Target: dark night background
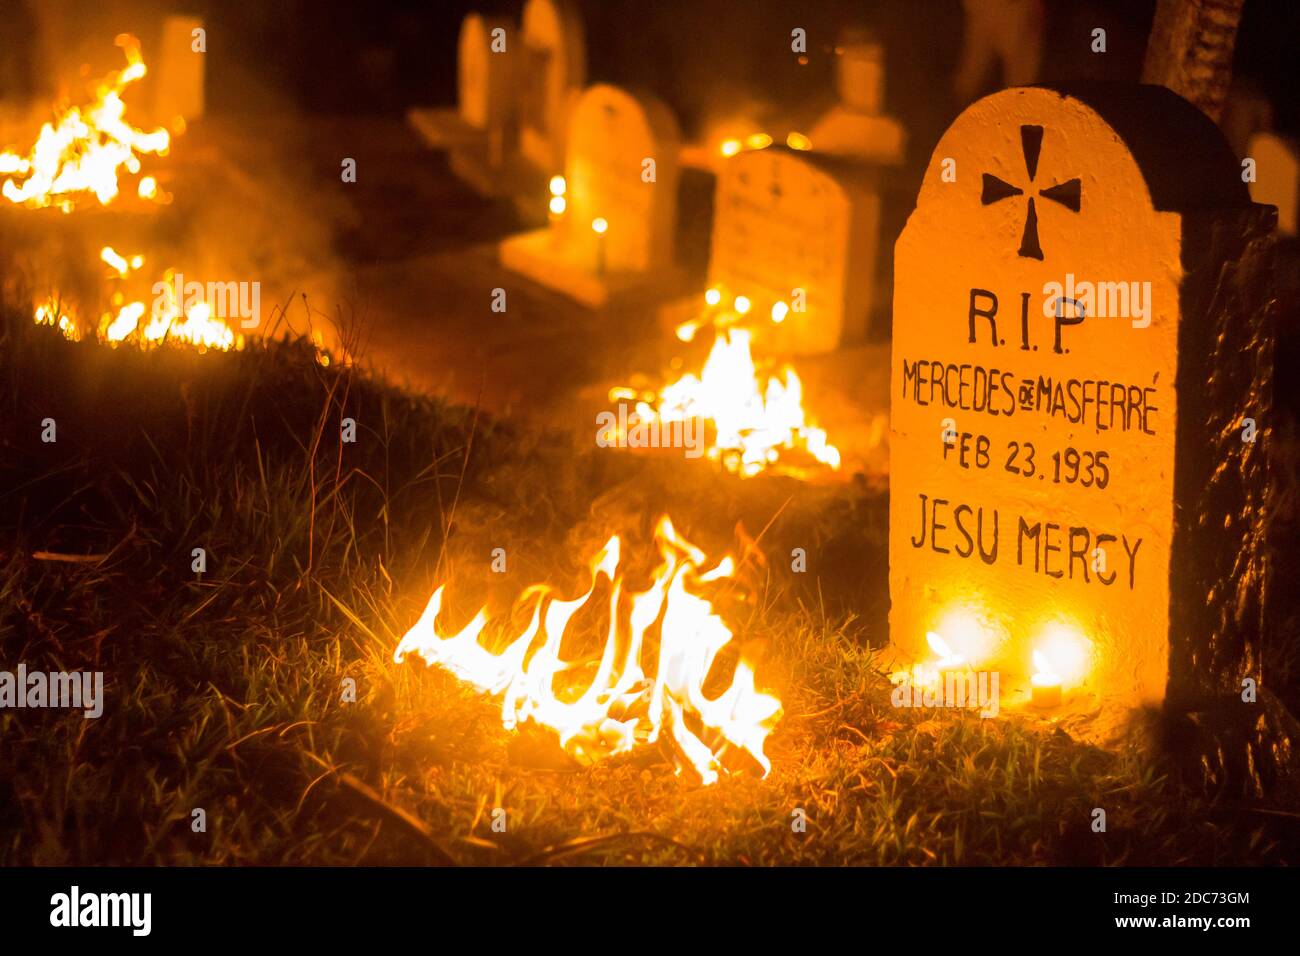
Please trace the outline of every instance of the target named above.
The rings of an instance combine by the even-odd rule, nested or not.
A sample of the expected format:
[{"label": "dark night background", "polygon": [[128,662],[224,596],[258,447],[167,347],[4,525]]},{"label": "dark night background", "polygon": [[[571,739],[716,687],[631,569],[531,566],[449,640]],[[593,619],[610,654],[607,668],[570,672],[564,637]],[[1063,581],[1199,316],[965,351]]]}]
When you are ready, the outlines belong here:
[{"label": "dark night background", "polygon": [[[697,131],[708,104],[750,98],[787,105],[827,95],[831,87],[832,45],[844,24],[866,25],[884,41],[887,58],[886,104],[911,130],[913,149],[928,153],[938,135],[963,104],[953,102],[951,80],[960,45],[962,14],[959,0],[825,0],[797,5],[784,0],[672,0],[650,4],[637,0],[586,0],[578,3],[587,34],[588,78],[650,89],[672,106],[687,135]],[[205,12],[215,33],[239,37],[240,45],[213,58],[209,88],[214,108],[239,110],[235,83],[229,99],[222,92],[222,71],[227,65],[260,78],[311,111],[335,113],[401,109],[411,104],[455,100],[456,42],[461,18],[471,10],[518,13],[519,5],[498,0],[430,3],[417,0],[285,0],[269,3],[209,3]],[[1049,0],[1042,83],[1066,83],[1091,80],[1138,80],[1155,0]],[[1300,127],[1294,84],[1300,5],[1289,0],[1247,0],[1237,39],[1235,77],[1253,85],[1274,103],[1276,129],[1293,135]],[[808,64],[800,67],[789,54],[789,30],[802,25],[809,35]],[[1093,54],[1085,40],[1096,26],[1107,29],[1107,54]]]},{"label": "dark night background", "polygon": [[[913,158],[926,155],[938,135],[963,104],[954,102],[951,80],[960,45],[962,14],[960,0],[825,0],[803,4],[769,0],[701,0],[646,3],[641,0],[579,0],[586,35],[589,79],[647,88],[671,105],[687,135],[696,133],[707,109],[754,100],[789,106],[830,95],[833,44],[841,27],[862,24],[884,41],[887,58],[886,106],[910,129]],[[460,21],[468,11],[507,12],[517,18],[521,4],[496,0],[302,0],[110,3],[87,5],[98,13],[118,7],[198,12],[209,24],[209,108],[217,114],[257,111],[267,91],[308,112],[334,114],[395,113],[411,105],[455,101],[456,47]],[[1064,83],[1101,79],[1129,81],[1138,79],[1155,0],[1048,0],[1042,83]],[[1290,0],[1247,0],[1236,43],[1235,80],[1272,100],[1276,129],[1294,135],[1300,127],[1293,81],[1300,25],[1300,5]],[[20,0],[0,0],[0,60],[12,64],[0,74],[0,91],[30,83],[43,72],[32,68],[26,15]],[[789,55],[789,30],[795,25],[808,30],[809,54],[803,66]],[[1096,26],[1107,29],[1107,54],[1092,54],[1087,39]]]}]

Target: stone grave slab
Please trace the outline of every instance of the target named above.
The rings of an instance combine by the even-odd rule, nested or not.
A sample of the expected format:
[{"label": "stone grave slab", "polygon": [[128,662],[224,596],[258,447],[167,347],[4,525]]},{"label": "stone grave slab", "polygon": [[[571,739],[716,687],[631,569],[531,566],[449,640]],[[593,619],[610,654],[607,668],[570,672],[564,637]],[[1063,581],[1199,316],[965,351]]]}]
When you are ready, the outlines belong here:
[{"label": "stone grave slab", "polygon": [[[408,122],[431,148],[453,152],[453,166],[468,167],[470,181],[485,179],[485,191],[494,192],[490,179],[500,173],[515,145],[511,133],[516,98],[512,68],[520,58],[512,46],[522,41],[510,17],[487,17],[472,11],[462,22],[458,41],[457,64],[458,103],[456,108],[414,108],[408,112]],[[504,50],[493,50],[493,44],[498,30],[504,31]]]},{"label": "stone grave slab", "polygon": [[1159,86],[1127,86],[1073,93],[1019,87],[980,99],[957,118],[934,149],[913,212],[896,244],[890,434],[890,637],[903,660],[934,660],[933,633],[974,668],[1001,672],[1004,707],[1043,676],[1064,683],[1067,697],[1090,711],[1235,700],[1258,662],[1267,565],[1263,529],[1270,498],[1263,434],[1269,421],[1273,346],[1270,298],[1273,213],[1249,200],[1237,161],[1216,127],[1190,104]]},{"label": "stone grave slab", "polygon": [[883,46],[859,31],[846,31],[836,48],[835,79],[838,102],[819,118],[810,131],[811,145],[816,152],[850,157],[891,166],[903,162],[907,133],[896,119],[884,113],[885,56]]},{"label": "stone grave slab", "polygon": [[674,260],[673,242],[676,223],[678,130],[669,110],[655,98],[600,84],[587,89],[579,99],[570,116],[566,178],[566,208],[547,227],[508,238],[500,245],[501,264],[595,309],[619,302],[649,302],[680,291],[682,275]]},{"label": "stone grave slab", "polygon": [[1260,132],[1251,138],[1247,153],[1255,162],[1255,181],[1249,184],[1251,195],[1255,202],[1275,206],[1278,210],[1278,232],[1293,239],[1297,234],[1297,221],[1300,214],[1300,152],[1294,142],[1270,132]]},{"label": "stone grave slab", "polygon": [[[709,269],[709,287],[720,289],[724,304],[744,295],[752,304],[755,347],[769,353],[812,354],[833,350],[843,342],[861,339],[866,332],[872,304],[880,209],[875,169],[812,153],[775,147],[743,152],[726,161],[717,184]],[[779,323],[767,319],[781,302],[786,308]]]},{"label": "stone grave slab", "polygon": [[586,59],[584,30],[576,5],[569,0],[526,0],[522,17],[522,62],[516,86],[520,133],[520,151],[525,158],[548,175],[563,169],[565,162],[565,142],[569,127],[569,114],[586,81]]}]

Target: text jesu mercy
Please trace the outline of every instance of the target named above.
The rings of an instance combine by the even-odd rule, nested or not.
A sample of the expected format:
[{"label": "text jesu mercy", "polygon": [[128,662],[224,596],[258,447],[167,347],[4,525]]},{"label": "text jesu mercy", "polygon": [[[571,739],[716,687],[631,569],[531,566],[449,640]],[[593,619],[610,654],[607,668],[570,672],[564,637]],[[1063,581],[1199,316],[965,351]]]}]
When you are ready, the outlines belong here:
[{"label": "text jesu mercy", "polygon": [[696,417],[668,421],[658,417],[646,421],[638,416],[634,422],[629,417],[627,405],[620,404],[618,413],[608,410],[599,412],[596,417],[597,430],[596,445],[602,448],[683,448],[687,459],[700,458],[704,452],[704,422]]},{"label": "text jesu mercy", "polygon": [[231,281],[202,283],[197,281],[186,282],[183,274],[176,271],[171,282],[163,280],[154,283],[151,289],[154,296],[152,316],[156,319],[166,315],[179,304],[181,313],[187,315],[191,309],[205,302],[217,319],[239,319],[240,328],[249,329],[257,327],[260,322],[260,282]]}]

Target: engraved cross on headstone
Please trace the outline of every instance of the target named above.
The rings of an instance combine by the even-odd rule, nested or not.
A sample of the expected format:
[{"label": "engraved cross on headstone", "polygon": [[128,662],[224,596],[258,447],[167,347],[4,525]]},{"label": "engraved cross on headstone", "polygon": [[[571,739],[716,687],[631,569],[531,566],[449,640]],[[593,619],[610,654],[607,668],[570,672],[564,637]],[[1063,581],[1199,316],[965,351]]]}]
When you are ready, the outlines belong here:
[{"label": "engraved cross on headstone", "polygon": [[[1023,153],[1030,184],[1035,180],[1044,130],[1042,126],[1022,125],[1020,129]],[[1081,207],[1081,180],[1076,178],[1039,190],[1038,196],[1056,202],[1077,213]],[[1022,257],[1034,258],[1040,260],[1044,258],[1038,236],[1037,213],[1033,196],[1028,199],[1027,215],[1018,254]],[[981,197],[981,204],[986,205],[1014,196],[1023,195],[1025,190],[988,173],[984,173]]]}]

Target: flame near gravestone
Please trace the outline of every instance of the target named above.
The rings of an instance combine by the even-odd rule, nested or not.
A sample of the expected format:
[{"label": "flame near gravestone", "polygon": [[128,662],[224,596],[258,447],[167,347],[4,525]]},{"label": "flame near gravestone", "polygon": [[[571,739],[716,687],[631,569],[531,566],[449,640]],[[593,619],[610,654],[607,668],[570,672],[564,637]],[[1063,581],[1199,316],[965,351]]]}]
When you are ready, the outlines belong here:
[{"label": "flame near gravestone", "polygon": [[1268,310],[1273,210],[1250,204],[1237,164],[1216,128],[1189,104],[1161,87],[1125,87],[1073,95],[1039,87],[1006,90],[972,104],[949,128],[934,151],[915,208],[896,246],[890,476],[891,639],[906,658],[924,660],[927,633],[938,633],[977,669],[999,670],[1023,694],[1036,664],[1063,677],[1077,704],[1189,704],[1239,691],[1242,677],[1257,676],[1265,571],[1262,528],[1269,498],[1262,442],[1243,441],[1242,420],[1269,421],[1272,355]]}]

